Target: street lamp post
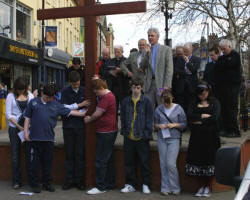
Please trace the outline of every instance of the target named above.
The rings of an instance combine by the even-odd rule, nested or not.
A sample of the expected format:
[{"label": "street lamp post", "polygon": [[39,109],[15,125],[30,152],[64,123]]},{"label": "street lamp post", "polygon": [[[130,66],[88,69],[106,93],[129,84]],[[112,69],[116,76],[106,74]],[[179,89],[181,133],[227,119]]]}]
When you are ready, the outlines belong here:
[{"label": "street lamp post", "polygon": [[[45,46],[44,35],[44,20],[42,20],[42,48],[43,50]],[[45,8],[45,0],[42,0],[42,10],[46,9]]]},{"label": "street lamp post", "polygon": [[175,1],[176,0],[160,0],[161,12],[163,12],[165,17],[165,45],[170,45],[171,47],[171,43],[169,38],[168,29],[169,31],[168,26],[168,20],[172,18],[172,13],[169,13],[169,10],[173,10],[174,9]]}]

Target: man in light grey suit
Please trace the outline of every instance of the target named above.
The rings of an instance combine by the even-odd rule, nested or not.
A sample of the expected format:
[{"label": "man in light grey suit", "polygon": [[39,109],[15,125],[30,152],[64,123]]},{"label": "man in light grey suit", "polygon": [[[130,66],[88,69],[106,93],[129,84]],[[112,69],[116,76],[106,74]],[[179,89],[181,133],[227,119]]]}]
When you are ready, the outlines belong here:
[{"label": "man in light grey suit", "polygon": [[143,57],[143,53],[145,56],[145,52],[143,52],[147,45],[147,41],[144,39],[140,39],[138,42],[138,44],[139,52],[134,52],[130,53],[129,57],[123,62],[121,63],[121,67],[123,74],[131,78],[139,78],[144,81],[144,72],[140,69],[141,67],[141,61]]},{"label": "man in light grey suit", "polygon": [[147,33],[148,33],[148,38],[149,42],[151,45],[151,47],[146,46],[146,54],[143,58],[141,63],[141,67],[144,71],[145,73],[144,90],[145,94],[149,97],[152,102],[155,108],[156,102],[159,106],[160,102],[160,98],[159,94],[158,94],[160,90],[163,90],[163,88],[171,88],[172,84],[173,68],[173,62],[172,51],[170,47],[168,46],[162,45],[158,43],[159,37],[160,36],[159,32],[157,28],[150,28]]}]

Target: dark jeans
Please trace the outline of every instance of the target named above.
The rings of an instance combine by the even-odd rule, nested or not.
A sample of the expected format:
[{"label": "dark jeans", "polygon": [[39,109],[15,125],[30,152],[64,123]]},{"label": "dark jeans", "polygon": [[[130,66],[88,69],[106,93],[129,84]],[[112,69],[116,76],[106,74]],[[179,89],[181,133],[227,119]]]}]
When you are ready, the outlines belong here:
[{"label": "dark jeans", "polygon": [[126,137],[124,137],[124,143],[125,161],[126,179],[126,183],[136,187],[137,182],[136,169],[136,160],[137,162],[136,156],[138,155],[139,158],[141,162],[142,170],[141,169],[142,175],[142,183],[146,185],[149,185],[150,181],[150,149],[149,140],[144,140],[142,139],[138,141],[133,141]]},{"label": "dark jeans", "polygon": [[85,129],[83,128],[64,128],[63,131],[64,142],[65,150],[65,164],[66,178],[66,182],[71,183],[84,184],[85,161]]},{"label": "dark jeans", "polygon": [[[9,137],[11,146],[12,160],[12,181],[13,185],[17,184],[21,185],[22,184],[21,167],[21,141],[18,135],[19,129],[13,127],[9,127]],[[31,179],[30,176],[30,160],[29,155],[30,143],[28,142],[24,142],[24,143],[25,158],[26,164],[27,177],[29,184]]]},{"label": "dark jeans", "polygon": [[21,141],[18,135],[19,129],[11,127],[9,127],[9,137],[11,146],[12,166],[12,181],[13,185],[18,184],[22,185],[21,184],[22,182],[21,171],[21,160],[20,162],[21,156]]},{"label": "dark jeans", "polygon": [[240,134],[238,123],[238,99],[239,95],[240,87],[239,85],[223,85],[216,87],[216,95],[221,105],[221,112],[222,126],[227,133],[231,133]]},{"label": "dark jeans", "polygon": [[117,131],[113,132],[103,133],[97,133],[96,150],[96,186],[99,190],[104,191],[102,190],[110,189],[114,188],[115,176],[114,162],[113,155],[113,146],[117,135]]},{"label": "dark jeans", "polygon": [[44,184],[48,184],[52,179],[51,175],[53,158],[54,142],[44,141],[31,141],[30,144],[30,148],[31,168],[31,187],[35,187],[39,186],[39,180],[40,164],[42,167],[42,183]]}]

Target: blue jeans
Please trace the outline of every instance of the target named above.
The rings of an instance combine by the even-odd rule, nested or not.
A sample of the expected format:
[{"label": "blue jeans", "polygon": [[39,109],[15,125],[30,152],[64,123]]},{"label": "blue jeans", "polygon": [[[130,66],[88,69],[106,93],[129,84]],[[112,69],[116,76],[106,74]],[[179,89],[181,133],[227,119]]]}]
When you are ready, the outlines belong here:
[{"label": "blue jeans", "polygon": [[117,135],[117,131],[113,132],[105,133],[98,133],[97,131],[96,151],[96,187],[100,190],[102,191],[108,189],[113,189],[115,180],[114,173],[113,149],[113,146]]},{"label": "blue jeans", "polygon": [[180,188],[178,171],[177,168],[176,163],[179,151],[180,144],[180,140],[178,139],[166,139],[158,137],[158,148],[160,161],[161,175],[161,191],[164,192],[180,192],[181,188]]}]

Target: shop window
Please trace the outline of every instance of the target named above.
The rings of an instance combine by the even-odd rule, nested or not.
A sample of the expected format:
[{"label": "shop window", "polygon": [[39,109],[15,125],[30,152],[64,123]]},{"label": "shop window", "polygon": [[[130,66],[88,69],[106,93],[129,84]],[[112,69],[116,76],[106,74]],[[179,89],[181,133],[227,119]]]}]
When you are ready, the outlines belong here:
[{"label": "shop window", "polygon": [[0,0],[0,35],[11,38],[12,19],[12,6],[13,2],[10,0],[6,0],[2,1]]},{"label": "shop window", "polygon": [[17,41],[19,41],[28,44],[30,43],[30,28],[31,30],[30,23],[31,25],[30,18],[30,9],[29,9],[22,5],[18,3],[17,2],[16,9],[17,7],[16,14],[16,37]]},{"label": "shop window", "polygon": [[29,80],[30,85],[32,88],[32,68],[31,66],[27,66],[19,65],[15,64],[14,67],[14,80],[15,80],[19,77],[24,77],[28,80]]}]

